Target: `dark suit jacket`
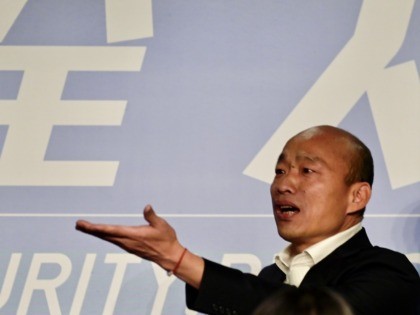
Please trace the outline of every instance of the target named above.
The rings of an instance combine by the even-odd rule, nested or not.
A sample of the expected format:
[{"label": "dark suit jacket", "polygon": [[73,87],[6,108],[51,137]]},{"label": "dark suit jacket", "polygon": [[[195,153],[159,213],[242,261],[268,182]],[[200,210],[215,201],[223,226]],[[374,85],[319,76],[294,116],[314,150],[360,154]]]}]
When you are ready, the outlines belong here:
[{"label": "dark suit jacket", "polygon": [[[299,287],[327,287],[341,294],[351,306],[356,315],[420,315],[417,308],[420,301],[420,279],[417,271],[404,255],[387,249],[372,246],[363,228],[362,230],[309,270]],[[258,276],[252,275],[205,260],[205,269],[200,289],[196,290],[187,285],[186,290],[188,307],[203,313],[210,314],[237,315],[250,314],[268,296],[277,291],[288,287],[284,282],[285,274],[274,264],[264,268]]]}]

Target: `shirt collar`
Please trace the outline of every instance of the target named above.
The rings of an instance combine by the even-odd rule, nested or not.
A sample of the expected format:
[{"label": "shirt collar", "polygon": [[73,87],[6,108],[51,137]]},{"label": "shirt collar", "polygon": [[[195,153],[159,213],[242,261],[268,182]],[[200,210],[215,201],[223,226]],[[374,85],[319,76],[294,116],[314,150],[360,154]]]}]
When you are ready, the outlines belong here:
[{"label": "shirt collar", "polygon": [[331,253],[336,249],[346,242],[356,234],[362,229],[362,223],[359,223],[353,226],[346,230],[336,234],[320,242],[313,245],[306,249],[306,251],[313,259],[315,264],[319,262]]},{"label": "shirt collar", "polygon": [[303,252],[293,257],[290,253],[290,246],[292,245],[287,246],[284,250],[275,255],[275,263],[283,272],[287,274],[289,270],[292,260],[295,261],[295,259],[301,260],[305,260],[305,263],[311,267],[319,262],[331,253],[340,246],[350,239],[362,229],[362,224],[361,222],[346,230],[336,234],[313,245],[309,247]]}]

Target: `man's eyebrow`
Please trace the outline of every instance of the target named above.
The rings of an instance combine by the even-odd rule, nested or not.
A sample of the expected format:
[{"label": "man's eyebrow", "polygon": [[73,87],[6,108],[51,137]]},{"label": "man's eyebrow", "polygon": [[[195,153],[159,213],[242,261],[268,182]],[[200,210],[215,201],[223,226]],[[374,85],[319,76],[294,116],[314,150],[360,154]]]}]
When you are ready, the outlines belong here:
[{"label": "man's eyebrow", "polygon": [[[298,154],[296,158],[297,161],[307,161],[313,163],[322,164],[320,165],[328,166],[328,163],[322,158],[318,156],[314,156],[307,154],[303,153],[305,154]],[[277,161],[277,165],[281,163],[287,163],[287,157],[285,153],[281,153]]]},{"label": "man's eyebrow", "polygon": [[308,161],[313,163],[317,163],[325,165],[327,165],[326,161],[320,157],[316,156],[306,155],[308,154],[297,155],[297,160],[303,160]]}]

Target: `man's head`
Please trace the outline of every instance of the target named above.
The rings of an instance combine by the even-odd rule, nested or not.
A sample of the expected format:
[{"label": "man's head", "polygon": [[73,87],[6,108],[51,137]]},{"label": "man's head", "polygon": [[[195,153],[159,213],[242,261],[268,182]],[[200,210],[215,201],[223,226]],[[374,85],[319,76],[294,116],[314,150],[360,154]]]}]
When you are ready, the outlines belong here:
[{"label": "man's head", "polygon": [[373,162],[369,149],[357,138],[344,130],[330,126],[317,126],[306,130],[296,135],[288,141],[279,157],[276,167],[276,175],[271,186],[271,191],[274,213],[278,230],[280,236],[289,241],[298,249],[302,250],[330,236],[345,230],[361,221],[365,207],[370,198],[373,179]]},{"label": "man's head", "polygon": [[349,305],[341,296],[334,292],[322,287],[297,288],[293,286],[274,293],[264,300],[253,313],[253,315],[327,315],[352,315],[353,313]]}]

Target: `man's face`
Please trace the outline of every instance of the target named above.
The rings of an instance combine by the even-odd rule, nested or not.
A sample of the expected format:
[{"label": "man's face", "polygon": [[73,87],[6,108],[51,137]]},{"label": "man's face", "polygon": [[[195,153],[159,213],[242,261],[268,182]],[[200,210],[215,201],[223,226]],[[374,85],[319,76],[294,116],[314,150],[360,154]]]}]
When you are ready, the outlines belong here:
[{"label": "man's face", "polygon": [[350,227],[355,223],[354,218],[347,215],[352,198],[351,187],[345,184],[345,177],[349,169],[347,161],[350,152],[348,144],[327,133],[319,133],[311,135],[299,135],[293,138],[286,144],[276,167],[276,174],[271,187],[271,194],[275,219],[279,235],[286,240],[290,242],[296,247],[302,250],[326,238]]}]

